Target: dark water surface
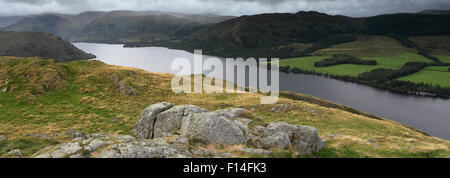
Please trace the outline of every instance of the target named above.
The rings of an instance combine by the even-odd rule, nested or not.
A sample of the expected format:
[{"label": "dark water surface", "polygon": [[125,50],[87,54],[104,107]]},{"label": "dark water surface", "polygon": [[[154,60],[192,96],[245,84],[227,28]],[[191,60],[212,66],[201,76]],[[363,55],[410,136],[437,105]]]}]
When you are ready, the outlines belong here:
[{"label": "dark water surface", "polygon": [[[414,96],[410,96],[377,89],[368,86],[335,80],[323,77],[317,76],[298,74],[288,74],[280,72],[280,90],[298,92],[314,96],[352,107],[375,115],[397,121],[404,124],[411,126],[434,136],[450,140],[450,100],[437,98]],[[176,58],[183,57],[193,61],[193,54],[182,50],[176,50],[159,47],[133,48],[123,48],[123,45],[96,44],[88,43],[75,43],[74,45],[87,52],[96,55],[97,59],[109,64],[139,68],[153,72],[172,73],[178,73],[171,70],[172,61]]]}]

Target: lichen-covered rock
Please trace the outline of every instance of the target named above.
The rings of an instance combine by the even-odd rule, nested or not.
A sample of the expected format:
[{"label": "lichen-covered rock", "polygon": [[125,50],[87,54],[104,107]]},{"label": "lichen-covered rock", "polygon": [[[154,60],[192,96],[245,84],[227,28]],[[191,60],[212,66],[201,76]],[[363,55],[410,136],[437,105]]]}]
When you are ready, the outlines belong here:
[{"label": "lichen-covered rock", "polygon": [[156,118],[158,114],[169,109],[174,106],[173,105],[173,104],[166,102],[162,102],[160,103],[154,104],[146,108],[141,114],[141,116],[138,122],[135,126],[134,128],[134,132],[137,137],[137,138],[144,139],[149,139],[153,138],[153,128]]},{"label": "lichen-covered rock", "polygon": [[112,146],[113,150],[103,152],[99,155],[102,157],[108,156],[110,158],[186,158],[190,157],[190,153],[187,147],[172,145],[158,142],[154,140],[143,140],[129,143],[123,143],[116,145]]},{"label": "lichen-covered rock", "polygon": [[297,152],[303,155],[307,155],[321,150],[326,147],[326,143],[319,135],[317,131],[314,127],[306,126],[298,126],[298,130],[297,128],[292,135],[292,145],[296,152]]},{"label": "lichen-covered rock", "polygon": [[262,144],[263,142],[263,147],[266,148],[275,148],[273,147],[280,148],[287,148],[291,145],[290,136],[288,133],[283,132],[279,132],[269,136],[267,136],[261,139]]},{"label": "lichen-covered rock", "polygon": [[84,150],[91,152],[92,152],[98,149],[99,148],[109,144],[111,144],[114,142],[110,141],[105,141],[97,139],[95,139],[91,141],[88,145],[84,147]]},{"label": "lichen-covered rock", "polygon": [[296,125],[288,124],[284,122],[270,122],[266,127],[264,131],[264,135],[266,136],[270,136],[274,134],[282,132],[282,133],[286,133],[290,134],[294,132],[297,128],[297,126]]},{"label": "lichen-covered rock", "polygon": [[63,158],[68,157],[82,150],[82,148],[79,144],[75,142],[76,143],[66,143],[59,145],[58,145],[56,150],[50,153],[50,156],[53,158]]},{"label": "lichen-covered rock", "polygon": [[245,135],[247,135],[249,132],[248,125],[252,123],[253,121],[249,119],[243,118],[238,118],[233,121],[243,130]]},{"label": "lichen-covered rock", "polygon": [[3,157],[12,158],[23,158],[23,155],[21,151],[22,150],[16,149],[14,150],[13,150],[9,152],[4,155],[3,156]]},{"label": "lichen-covered rock", "polygon": [[236,118],[242,115],[245,111],[245,109],[241,108],[234,108],[230,109],[224,109],[213,111],[216,113],[225,117],[229,119],[234,118]]},{"label": "lichen-covered rock", "polygon": [[183,119],[181,128],[181,135],[185,137],[190,137],[204,142],[209,144],[213,143],[218,144],[224,144],[229,145],[240,144],[245,142],[244,133],[240,127],[232,121],[220,114],[216,112],[208,112],[206,113],[201,113],[193,115],[193,117],[187,117]]},{"label": "lichen-covered rock", "polygon": [[158,114],[155,122],[153,131],[154,133],[154,138],[157,138],[166,136],[170,136],[174,134],[179,132],[181,126],[182,120],[185,117],[189,117],[194,114],[196,113],[207,112],[207,110],[203,108],[197,106],[191,105],[182,105],[178,106],[175,106],[165,111]]},{"label": "lichen-covered rock", "polygon": [[[278,133],[284,133],[289,136],[290,144],[298,154],[307,155],[313,152],[317,152],[326,147],[326,143],[319,135],[317,131],[314,127],[289,124],[282,122],[272,122],[274,123],[269,123],[265,130],[264,134],[266,137],[262,139],[265,146],[266,147],[276,143],[279,144],[284,143],[284,141],[274,141],[278,138],[274,137],[275,136],[279,137]],[[282,139],[284,140],[285,135]]]},{"label": "lichen-covered rock", "polygon": [[274,154],[270,151],[262,149],[246,148],[239,148],[234,151],[245,153],[243,154],[256,155],[269,155]]}]

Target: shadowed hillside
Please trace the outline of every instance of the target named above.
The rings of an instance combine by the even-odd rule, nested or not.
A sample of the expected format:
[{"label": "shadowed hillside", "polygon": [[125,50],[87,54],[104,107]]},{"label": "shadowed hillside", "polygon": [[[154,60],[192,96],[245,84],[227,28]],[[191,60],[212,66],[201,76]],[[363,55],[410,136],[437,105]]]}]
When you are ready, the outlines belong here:
[{"label": "shadowed hillside", "polygon": [[49,33],[37,32],[6,32],[0,31],[0,56],[6,56],[29,57],[38,57],[53,58],[58,62],[62,62],[78,60],[95,58],[95,55],[88,54],[77,48],[71,44],[63,40],[59,37]]}]

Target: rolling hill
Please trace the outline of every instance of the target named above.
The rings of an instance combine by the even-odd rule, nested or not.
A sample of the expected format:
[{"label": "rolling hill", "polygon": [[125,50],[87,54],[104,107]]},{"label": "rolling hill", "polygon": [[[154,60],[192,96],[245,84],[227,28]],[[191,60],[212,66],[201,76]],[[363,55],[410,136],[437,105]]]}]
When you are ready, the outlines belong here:
[{"label": "rolling hill", "polygon": [[45,32],[53,33],[67,40],[74,41],[93,42],[112,43],[139,42],[143,41],[150,42],[163,40],[167,41],[187,35],[201,27],[227,20],[234,17],[230,16],[221,16],[210,14],[187,14],[166,12],[148,11],[113,11],[109,12],[91,11],[75,15],[57,14],[44,14],[27,17],[17,22],[0,29],[6,31],[22,31]]},{"label": "rolling hill", "polygon": [[388,36],[397,40],[406,46],[411,47],[416,46],[407,38],[415,36],[427,36],[450,35],[450,15],[416,14],[392,14],[363,18],[355,18],[340,16],[333,16],[316,12],[300,12],[293,14],[267,14],[237,17],[233,19],[210,26],[195,32],[176,41],[170,41],[156,45],[166,46],[183,49],[190,51],[193,49],[203,49],[206,54],[215,55],[226,57],[228,56],[259,57],[278,57],[282,58],[303,56],[317,50],[330,47],[331,45],[354,41],[358,35],[375,35]]},{"label": "rolling hill", "polygon": [[38,57],[51,58],[58,62],[64,62],[84,59],[88,59],[95,58],[95,55],[88,54],[77,48],[71,44],[63,40],[59,37],[49,33],[39,32],[8,32],[0,31],[0,56],[6,56],[29,57]]}]

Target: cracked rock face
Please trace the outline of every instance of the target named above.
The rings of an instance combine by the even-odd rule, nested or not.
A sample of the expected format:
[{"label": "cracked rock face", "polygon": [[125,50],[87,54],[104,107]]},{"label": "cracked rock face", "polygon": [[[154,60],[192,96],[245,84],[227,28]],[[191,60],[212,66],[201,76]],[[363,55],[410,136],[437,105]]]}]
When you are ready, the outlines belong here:
[{"label": "cracked rock face", "polygon": [[243,130],[236,124],[222,115],[218,113],[214,112],[203,113],[195,114],[194,116],[187,119],[183,120],[182,127],[183,129],[181,133],[182,136],[194,138],[202,141],[208,144],[221,144],[232,145],[244,143],[245,139]]},{"label": "cracked rock face", "polygon": [[158,103],[150,106],[144,110],[141,114],[141,116],[138,122],[135,126],[134,128],[134,132],[137,137],[137,138],[144,139],[149,139],[153,138],[153,128],[158,114],[174,106],[173,105],[172,103],[165,102],[161,102],[163,103]]}]

